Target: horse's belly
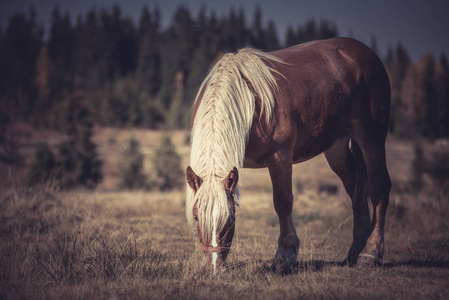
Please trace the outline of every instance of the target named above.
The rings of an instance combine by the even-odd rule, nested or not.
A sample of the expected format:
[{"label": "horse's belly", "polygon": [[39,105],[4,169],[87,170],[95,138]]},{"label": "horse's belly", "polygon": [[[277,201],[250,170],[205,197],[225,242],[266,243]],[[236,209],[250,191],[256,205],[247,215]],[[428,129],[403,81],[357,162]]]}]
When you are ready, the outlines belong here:
[{"label": "horse's belly", "polygon": [[317,156],[327,150],[330,146],[329,147],[325,147],[322,145],[316,145],[314,148],[310,145],[306,147],[297,147],[294,152],[292,160],[294,164],[300,163],[308,160],[313,158],[313,157]]},{"label": "horse's belly", "polygon": [[296,140],[294,144],[292,159],[293,163],[298,163],[306,161],[322,153],[331,148],[334,143],[345,131],[346,126],[345,125],[344,118],[333,118],[338,121],[333,122],[332,126],[320,126],[319,129],[310,124],[299,123]]},{"label": "horse's belly", "polygon": [[267,167],[265,160],[261,159],[255,159],[251,157],[246,156],[244,160],[243,167],[246,168],[250,168],[254,169]]}]

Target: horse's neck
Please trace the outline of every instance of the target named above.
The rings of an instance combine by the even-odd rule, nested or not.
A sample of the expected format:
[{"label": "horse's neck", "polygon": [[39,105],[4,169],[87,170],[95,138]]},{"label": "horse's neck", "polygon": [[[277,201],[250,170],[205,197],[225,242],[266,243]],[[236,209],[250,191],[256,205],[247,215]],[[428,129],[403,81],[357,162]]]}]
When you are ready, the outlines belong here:
[{"label": "horse's neck", "polygon": [[[243,166],[243,161],[246,145],[246,136],[236,135],[234,134],[233,130],[229,131],[224,128],[219,128],[212,136],[203,137],[204,133],[200,132],[192,138],[192,146],[191,165],[196,166],[198,172],[205,178],[212,179],[216,177],[223,179],[235,166],[239,171]],[[195,128],[202,132],[210,124],[202,124],[201,128]]]}]

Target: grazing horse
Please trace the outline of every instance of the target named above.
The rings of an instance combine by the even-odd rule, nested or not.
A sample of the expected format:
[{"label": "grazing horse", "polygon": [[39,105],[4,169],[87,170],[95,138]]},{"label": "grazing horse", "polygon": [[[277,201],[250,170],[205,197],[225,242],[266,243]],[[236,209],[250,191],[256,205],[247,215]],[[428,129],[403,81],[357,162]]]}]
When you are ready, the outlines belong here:
[{"label": "grazing horse", "polygon": [[[362,43],[350,38],[334,38],[329,40],[314,41],[269,53],[247,48],[232,54],[225,54],[211,70],[203,82],[194,103],[191,122],[192,130],[190,165],[186,171],[187,191],[186,212],[189,222],[195,223],[200,245],[206,256],[207,262],[215,270],[223,265],[229,253],[234,233],[235,221],[235,206],[239,204],[239,175],[242,167],[255,168],[267,167],[272,181],[274,206],[280,222],[280,233],[274,262],[284,266],[295,266],[300,242],[293,222],[292,165],[312,158],[323,152],[331,168],[339,177],[352,201],[354,227],[352,244],[344,262],[350,265],[371,266],[381,262],[384,252],[384,228],[391,184],[386,164],[385,143],[388,128],[390,105],[390,85],[386,71],[381,61],[374,52]],[[373,205],[372,219],[369,212],[368,197]]]}]

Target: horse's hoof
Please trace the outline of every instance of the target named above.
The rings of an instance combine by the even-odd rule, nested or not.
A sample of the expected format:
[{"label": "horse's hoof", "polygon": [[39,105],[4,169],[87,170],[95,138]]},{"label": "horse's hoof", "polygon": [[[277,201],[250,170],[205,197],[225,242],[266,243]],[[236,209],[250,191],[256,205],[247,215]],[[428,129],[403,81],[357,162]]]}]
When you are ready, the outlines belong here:
[{"label": "horse's hoof", "polygon": [[285,262],[280,262],[279,260],[275,260],[272,264],[271,266],[271,270],[276,273],[278,273],[282,275],[287,275],[297,273],[299,269],[299,263],[298,261],[292,262],[293,261]]},{"label": "horse's hoof", "polygon": [[358,257],[356,266],[359,268],[367,268],[376,266],[377,262],[377,260],[376,256],[369,254],[360,254]]},{"label": "horse's hoof", "polygon": [[348,255],[340,264],[340,266],[346,266],[353,267],[357,265],[358,257],[359,256],[353,255]]},{"label": "horse's hoof", "polygon": [[294,241],[298,246],[288,247],[280,247],[278,248],[273,261],[272,268],[275,272],[279,272],[282,274],[290,274],[296,272],[299,268],[299,263],[297,257],[297,251],[299,246],[299,240],[297,237]]}]

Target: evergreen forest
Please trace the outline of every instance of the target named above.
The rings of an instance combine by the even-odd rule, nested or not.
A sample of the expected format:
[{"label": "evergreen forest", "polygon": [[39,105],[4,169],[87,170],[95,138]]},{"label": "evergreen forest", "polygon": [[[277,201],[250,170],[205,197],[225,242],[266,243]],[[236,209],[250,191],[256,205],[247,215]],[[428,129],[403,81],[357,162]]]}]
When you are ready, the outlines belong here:
[{"label": "evergreen forest", "polygon": [[[38,127],[70,130],[71,109],[74,98],[90,111],[95,124],[103,126],[176,129],[189,127],[190,108],[200,84],[213,63],[224,53],[248,46],[270,51],[315,39],[324,39],[340,35],[333,21],[309,19],[295,26],[290,26],[283,37],[279,36],[273,21],[264,21],[260,8],[256,8],[251,22],[247,21],[242,9],[230,9],[228,13],[217,14],[204,8],[195,13],[183,6],[177,8],[168,26],[161,27],[161,12],[157,9],[142,8],[139,20],[135,21],[123,15],[119,5],[108,9],[92,9],[84,15],[73,16],[57,7],[53,9],[49,28],[45,28],[36,21],[37,17],[32,7],[27,14],[17,13],[11,17],[6,27],[0,29],[0,117],[2,126],[11,122],[24,121]],[[392,89],[391,133],[408,138],[423,136],[431,139],[449,137],[449,64],[446,56],[436,57],[428,53],[417,61],[412,61],[406,49],[399,43],[381,51],[386,54],[382,59],[389,73]],[[372,37],[370,46],[377,52],[376,39]]]}]

